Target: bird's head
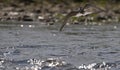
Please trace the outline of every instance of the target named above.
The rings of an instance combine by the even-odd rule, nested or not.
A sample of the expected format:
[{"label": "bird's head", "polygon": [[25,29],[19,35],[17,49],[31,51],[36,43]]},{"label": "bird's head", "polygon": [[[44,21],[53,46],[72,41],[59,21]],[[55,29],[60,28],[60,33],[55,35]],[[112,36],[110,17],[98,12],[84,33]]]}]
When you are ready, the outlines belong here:
[{"label": "bird's head", "polygon": [[82,7],[79,7],[79,12],[83,14],[84,14],[85,11],[84,10]]}]

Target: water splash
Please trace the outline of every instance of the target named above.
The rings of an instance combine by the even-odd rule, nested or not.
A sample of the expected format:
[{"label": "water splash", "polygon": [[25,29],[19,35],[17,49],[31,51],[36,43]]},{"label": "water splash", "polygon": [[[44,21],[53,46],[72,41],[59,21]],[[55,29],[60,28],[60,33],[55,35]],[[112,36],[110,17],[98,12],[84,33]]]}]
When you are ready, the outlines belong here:
[{"label": "water splash", "polygon": [[0,58],[0,69],[4,69],[6,67],[3,65],[5,61],[4,62],[4,58]]},{"label": "water splash", "polygon": [[114,63],[107,62],[95,63],[87,64],[89,65],[82,64],[79,66],[78,67],[66,62],[60,58],[49,58],[45,59],[42,59],[44,60],[38,59],[30,59],[26,62],[30,64],[29,65],[22,67],[24,68],[16,67],[16,70],[111,70],[111,68],[115,68],[117,65]]},{"label": "water splash", "polygon": [[117,63],[118,61],[113,63],[111,62],[107,62],[93,63],[87,65],[83,64],[82,64],[79,66],[74,66],[73,64],[65,62],[65,61],[61,59],[63,58],[52,58],[40,59],[36,59],[32,58],[34,59],[19,60],[15,61],[16,60],[7,60],[3,58],[1,58],[0,61],[0,69],[5,69],[5,67],[9,67],[4,65],[8,64],[7,65],[10,63],[11,66],[11,64],[15,65],[17,65],[12,67],[16,70],[117,70],[112,68],[117,68],[115,67],[119,66],[119,63]]},{"label": "water splash", "polygon": [[114,67],[118,66],[114,63],[110,63],[103,62],[99,63],[94,63],[87,65],[83,64],[77,68],[82,69],[84,69],[87,70],[85,69],[90,70],[100,70],[98,69],[103,70],[109,70],[113,67]]}]

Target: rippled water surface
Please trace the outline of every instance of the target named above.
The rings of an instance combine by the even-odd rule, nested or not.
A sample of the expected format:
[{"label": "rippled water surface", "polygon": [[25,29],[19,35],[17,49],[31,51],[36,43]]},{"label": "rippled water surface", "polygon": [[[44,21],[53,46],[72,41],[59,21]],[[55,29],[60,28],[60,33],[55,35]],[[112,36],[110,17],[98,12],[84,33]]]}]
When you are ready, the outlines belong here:
[{"label": "rippled water surface", "polygon": [[[74,25],[66,26],[62,32],[59,32],[58,29],[61,26],[59,25],[54,25],[48,26],[43,24],[29,23],[21,23],[17,24],[0,24],[0,70],[88,70],[90,69],[80,69],[79,67],[84,64],[84,65],[88,65],[94,63],[102,63],[104,62],[113,64],[110,69],[111,70],[120,70],[120,24],[118,23],[113,24],[95,25]],[[35,59],[36,59],[36,62],[40,60],[45,62],[45,59],[47,62],[51,62],[46,60],[49,58],[60,58],[60,61],[57,62],[65,61],[63,62],[67,63],[66,66],[61,66],[60,68],[50,67],[52,68],[46,67],[43,66],[46,64],[39,64],[31,63],[28,61]],[[39,68],[34,69],[37,64],[37,67]],[[41,66],[41,65],[45,68],[40,68]]]}]

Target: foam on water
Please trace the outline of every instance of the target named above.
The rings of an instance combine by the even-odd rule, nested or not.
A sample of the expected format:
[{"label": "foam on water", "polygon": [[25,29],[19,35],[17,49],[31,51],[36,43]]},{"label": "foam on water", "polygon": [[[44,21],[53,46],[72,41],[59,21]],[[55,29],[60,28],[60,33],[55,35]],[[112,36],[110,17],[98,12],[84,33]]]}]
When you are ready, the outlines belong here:
[{"label": "foam on water", "polygon": [[17,61],[11,60],[6,60],[3,58],[1,58],[0,61],[0,69],[7,69],[5,68],[6,66],[5,65],[10,63],[10,64],[14,65],[14,64],[18,65],[13,68],[16,70],[69,70],[67,69],[72,70],[112,70],[112,68],[118,68],[116,67],[120,65],[119,64],[110,62],[105,62],[95,63],[87,64],[89,65],[82,64],[79,66],[75,66],[71,64],[66,62],[67,61],[62,60],[62,58],[53,58],[39,59],[30,59]]}]

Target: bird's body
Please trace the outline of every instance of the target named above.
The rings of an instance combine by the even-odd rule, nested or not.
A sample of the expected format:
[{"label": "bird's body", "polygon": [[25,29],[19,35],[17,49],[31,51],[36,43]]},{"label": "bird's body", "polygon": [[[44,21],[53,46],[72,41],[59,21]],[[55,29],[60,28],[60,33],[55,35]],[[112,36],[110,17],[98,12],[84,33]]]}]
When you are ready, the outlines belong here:
[{"label": "bird's body", "polygon": [[[63,23],[59,30],[60,31],[62,31],[63,28],[66,24],[69,18],[76,15],[77,16],[87,16],[85,15],[100,13],[98,12],[104,11],[104,10],[100,8],[95,6],[96,5],[87,4],[83,7],[80,7],[78,10],[72,11],[65,16],[63,20]],[[94,12],[85,12],[85,9],[89,7],[90,7],[90,6],[98,9],[100,11]],[[78,13],[79,13],[79,14],[78,15]]]}]

